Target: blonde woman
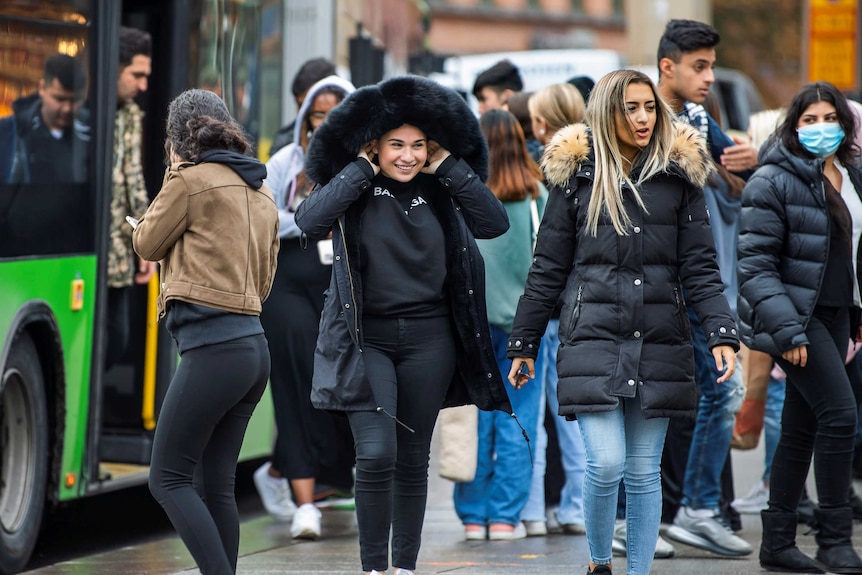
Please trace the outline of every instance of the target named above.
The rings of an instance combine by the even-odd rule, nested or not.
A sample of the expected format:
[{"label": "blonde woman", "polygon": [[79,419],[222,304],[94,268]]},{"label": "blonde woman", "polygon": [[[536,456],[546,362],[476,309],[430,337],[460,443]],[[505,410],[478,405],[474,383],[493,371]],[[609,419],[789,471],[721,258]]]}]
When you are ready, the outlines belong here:
[{"label": "blonde woman", "polygon": [[657,540],[662,503],[659,463],[670,416],[693,416],[696,404],[693,359],[688,320],[681,293],[684,288],[704,327],[723,382],[733,374],[738,346],[737,329],[722,289],[702,188],[710,173],[710,162],[703,140],[693,128],[677,123],[647,75],[624,69],[605,75],[594,87],[586,113],[588,127],[579,123],[562,129],[552,139],[542,161],[550,188],[549,203],[540,229],[534,259],[508,344],[508,356],[513,359],[508,381],[518,388],[532,376],[540,341],[557,300],[562,297],[558,373],[559,414],[578,421],[586,452],[587,468],[583,491],[586,529],[590,553],[589,573],[610,574],[618,486],[624,478],[626,486],[628,575],[649,573]]}]

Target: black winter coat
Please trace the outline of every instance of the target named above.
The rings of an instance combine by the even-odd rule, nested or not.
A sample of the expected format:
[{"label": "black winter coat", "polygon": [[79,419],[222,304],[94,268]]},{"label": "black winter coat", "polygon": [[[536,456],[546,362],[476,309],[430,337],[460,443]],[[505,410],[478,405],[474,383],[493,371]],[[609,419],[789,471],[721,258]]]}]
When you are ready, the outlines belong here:
[{"label": "black winter coat", "polygon": [[543,158],[543,169],[552,188],[538,236],[534,261],[518,309],[508,348],[509,357],[535,357],[549,317],[561,292],[564,304],[560,318],[558,361],[559,414],[573,419],[577,413],[611,411],[618,407],[620,398],[638,396],[645,417],[693,416],[697,403],[690,330],[682,290],[703,324],[710,348],[723,344],[738,348],[735,322],[724,297],[702,188],[712,168],[701,136],[690,126],[677,123],[671,163],[666,173],[658,174],[638,187],[647,210],[639,209],[630,191],[623,190],[632,221],[629,235],[619,236],[607,216],[600,221],[596,237],[586,233],[587,211],[593,188],[594,160],[588,127],[578,123],[557,132]]},{"label": "black winter coat", "polygon": [[[739,286],[738,309],[742,341],[750,348],[776,356],[809,342],[805,333],[819,294],[828,257],[830,230],[823,181],[823,159],[803,159],[790,153],[781,142],[772,140],[760,155],[760,165],[743,190],[740,234],[738,246],[738,278]],[[862,170],[856,166],[845,166],[857,193],[862,195]],[[857,282],[862,263],[857,256]]]},{"label": "black winter coat", "polygon": [[[427,180],[422,185],[439,189],[425,195],[440,220],[446,240],[448,272],[447,289],[458,341],[457,367],[442,408],[473,403],[483,410],[501,409],[508,413],[512,411],[492,348],[485,305],[484,264],[474,238],[494,238],[508,230],[508,219],[504,208],[464,160],[459,160],[448,172],[437,177],[424,174],[416,176]],[[358,265],[361,215],[371,189],[371,183],[357,163],[352,161],[324,187],[315,191],[299,206],[295,222],[309,239],[322,239],[332,230],[334,259],[332,277],[323,309],[315,355],[313,382],[311,399],[316,408],[337,411],[375,410],[379,405],[365,376],[363,361],[362,309],[363,295]]]}]

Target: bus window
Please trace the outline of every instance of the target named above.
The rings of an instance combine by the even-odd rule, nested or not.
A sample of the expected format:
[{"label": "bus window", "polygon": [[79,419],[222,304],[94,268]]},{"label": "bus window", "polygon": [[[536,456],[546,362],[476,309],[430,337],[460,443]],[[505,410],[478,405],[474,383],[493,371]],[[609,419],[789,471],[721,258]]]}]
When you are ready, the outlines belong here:
[{"label": "bus window", "polygon": [[233,116],[239,121],[257,144],[257,157],[269,158],[269,146],[276,130],[280,127],[282,62],[281,45],[281,0],[269,0],[243,3],[220,0],[195,4],[200,11],[196,33],[191,34],[190,57],[190,85],[213,91],[223,98]]},{"label": "bus window", "polygon": [[17,2],[2,14],[0,21],[0,258],[94,251],[92,207],[87,187],[88,175],[90,130],[89,113],[86,104],[88,82],[87,65],[87,1],[77,0],[50,3],[32,0]]}]

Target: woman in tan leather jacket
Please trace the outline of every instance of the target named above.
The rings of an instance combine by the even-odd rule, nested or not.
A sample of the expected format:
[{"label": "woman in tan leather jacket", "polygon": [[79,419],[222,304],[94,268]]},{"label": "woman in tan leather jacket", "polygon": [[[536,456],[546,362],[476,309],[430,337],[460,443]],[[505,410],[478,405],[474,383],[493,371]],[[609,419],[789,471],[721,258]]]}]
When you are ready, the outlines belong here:
[{"label": "woman in tan leather jacket", "polygon": [[[234,575],[238,556],[239,524],[234,495],[235,469],[247,424],[265,389],[270,369],[270,355],[259,317],[262,302],[268,296],[274,275],[278,248],[278,215],[270,190],[262,183],[267,171],[262,163],[246,155],[252,147],[218,95],[204,90],[187,90],[170,103],[165,146],[171,160],[160,191],[133,233],[134,250],[145,260],[161,262],[161,289],[158,314],[178,344],[181,361],[165,397],[155,434],[149,481],[151,492],[166,512],[204,575]],[[203,500],[192,485],[196,466],[201,465]]]}]

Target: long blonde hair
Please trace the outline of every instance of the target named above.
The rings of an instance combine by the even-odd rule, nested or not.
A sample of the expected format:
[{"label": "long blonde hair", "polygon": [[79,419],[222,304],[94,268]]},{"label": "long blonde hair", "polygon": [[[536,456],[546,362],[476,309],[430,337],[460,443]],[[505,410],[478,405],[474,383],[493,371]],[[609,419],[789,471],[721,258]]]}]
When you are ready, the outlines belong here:
[{"label": "long blonde hair", "polygon": [[[673,113],[658,93],[652,81],[643,73],[632,70],[619,70],[610,73],[601,78],[593,88],[586,111],[586,120],[592,131],[595,160],[595,178],[587,215],[587,232],[596,237],[602,212],[607,213],[618,235],[628,235],[631,219],[626,210],[621,189],[623,183],[627,184],[641,209],[647,210],[637,187],[656,174],[666,170],[670,160],[670,153],[673,141]],[[636,183],[631,181],[620,150],[616,130],[616,117],[627,117],[626,103],[626,89],[631,84],[643,84],[649,86],[656,100],[656,122],[653,134],[647,146],[639,152],[638,159],[643,165]]]}]

